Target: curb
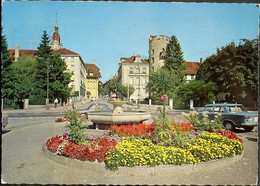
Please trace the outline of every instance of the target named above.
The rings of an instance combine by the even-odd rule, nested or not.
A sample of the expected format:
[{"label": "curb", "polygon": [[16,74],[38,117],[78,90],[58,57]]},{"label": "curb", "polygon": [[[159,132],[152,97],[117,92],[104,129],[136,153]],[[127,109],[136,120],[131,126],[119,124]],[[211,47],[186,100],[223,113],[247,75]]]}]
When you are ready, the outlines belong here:
[{"label": "curb", "polygon": [[178,165],[161,165],[154,167],[145,166],[131,167],[119,167],[118,171],[113,172],[106,169],[105,163],[100,163],[96,161],[94,162],[85,161],[81,161],[76,159],[72,159],[62,156],[57,155],[47,150],[46,144],[42,144],[42,151],[45,156],[51,160],[57,163],[64,165],[68,167],[79,169],[92,172],[96,175],[123,176],[167,176],[167,175],[171,176],[177,174],[188,174],[199,171],[206,171],[210,168],[211,169],[217,169],[234,164],[243,158],[244,154],[244,149],[241,154],[233,157],[228,157],[220,159],[213,160],[206,162],[202,162],[196,165],[192,164]]}]

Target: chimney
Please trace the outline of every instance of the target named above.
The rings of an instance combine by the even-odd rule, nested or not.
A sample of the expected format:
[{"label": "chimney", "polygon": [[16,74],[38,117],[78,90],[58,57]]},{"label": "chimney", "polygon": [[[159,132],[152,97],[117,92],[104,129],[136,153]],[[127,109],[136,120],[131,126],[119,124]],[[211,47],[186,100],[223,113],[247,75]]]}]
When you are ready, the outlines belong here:
[{"label": "chimney", "polygon": [[135,58],[134,62],[137,63],[141,63],[141,56],[139,54],[135,56]]},{"label": "chimney", "polygon": [[200,63],[203,63],[203,58],[200,58]]},{"label": "chimney", "polygon": [[19,46],[17,44],[15,47],[15,60],[16,62],[19,56]]}]

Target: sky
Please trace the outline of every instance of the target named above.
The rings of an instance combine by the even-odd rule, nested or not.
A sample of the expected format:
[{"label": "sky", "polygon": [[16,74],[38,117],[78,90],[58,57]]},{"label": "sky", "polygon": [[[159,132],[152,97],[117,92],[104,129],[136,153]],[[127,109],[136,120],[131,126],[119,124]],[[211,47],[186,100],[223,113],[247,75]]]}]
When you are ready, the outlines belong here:
[{"label": "sky", "polygon": [[61,40],[63,47],[73,51],[81,55],[84,63],[95,63],[100,69],[102,78],[100,79],[103,83],[108,80],[114,75],[117,74],[119,61],[121,57],[130,57],[134,55],[140,54],[144,59],[148,59],[149,41],[150,35],[157,35],[176,36],[181,46],[186,61],[200,62],[200,58],[205,59],[215,53],[217,48],[228,45],[232,42],[239,44],[240,39],[257,39],[259,31],[259,10],[257,6],[253,4],[211,3],[184,3],[162,2],[101,2],[65,1],[6,1],[2,3],[2,19],[3,33],[7,38],[8,44],[8,48],[14,48],[16,44],[22,49],[37,49],[41,41],[43,31],[46,30],[50,38],[52,37],[57,13],[57,18]]}]

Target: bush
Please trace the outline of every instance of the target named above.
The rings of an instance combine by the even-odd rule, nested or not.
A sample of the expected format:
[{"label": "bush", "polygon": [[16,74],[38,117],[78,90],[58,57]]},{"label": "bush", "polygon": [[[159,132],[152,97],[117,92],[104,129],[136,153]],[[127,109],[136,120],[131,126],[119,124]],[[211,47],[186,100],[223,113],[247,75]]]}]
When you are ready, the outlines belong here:
[{"label": "bush", "polygon": [[73,142],[78,143],[83,143],[85,141],[85,137],[84,130],[85,129],[88,127],[84,125],[85,123],[85,119],[81,118],[80,119],[80,114],[77,109],[73,108],[75,107],[73,105],[72,109],[67,109],[65,112],[65,116],[67,120],[69,123],[69,125],[67,126],[70,130],[69,132],[69,136]]},{"label": "bush", "polygon": [[222,117],[220,113],[215,113],[215,114],[214,118],[210,119],[208,110],[204,112],[200,115],[198,112],[194,111],[193,111],[188,114],[184,113],[182,113],[182,114],[186,120],[192,124],[193,127],[194,125],[195,130],[202,131],[206,131],[210,130],[214,131],[222,128]]}]

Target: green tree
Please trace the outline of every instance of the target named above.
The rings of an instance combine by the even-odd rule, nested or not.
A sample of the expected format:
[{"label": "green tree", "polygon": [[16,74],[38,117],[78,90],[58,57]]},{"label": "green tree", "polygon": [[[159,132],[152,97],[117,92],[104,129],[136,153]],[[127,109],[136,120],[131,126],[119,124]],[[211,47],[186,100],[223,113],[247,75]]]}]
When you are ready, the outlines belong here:
[{"label": "green tree", "polygon": [[12,64],[13,64],[13,62],[10,57],[8,50],[7,52],[8,46],[6,36],[3,36],[2,34],[2,38],[1,57],[1,77],[2,75],[1,83],[2,89],[1,87],[2,97],[4,99],[14,100],[15,98],[15,89],[17,81],[17,78],[15,70]]},{"label": "green tree", "polygon": [[45,100],[47,93],[47,74],[50,67],[51,53],[51,47],[49,46],[50,40],[48,35],[46,31],[43,32],[43,33],[41,42],[38,47],[37,60],[37,72],[36,74],[37,84],[34,96],[32,98],[34,101],[39,100]]},{"label": "green tree", "polygon": [[132,85],[128,86],[120,85],[119,83],[118,87],[118,91],[122,94],[123,97],[128,98],[129,95],[129,97],[134,93],[135,89]]},{"label": "green tree", "polygon": [[154,72],[151,72],[149,78],[149,83],[148,83],[146,88],[150,93],[150,97],[154,103],[159,104],[161,103],[160,99],[161,95],[166,94],[171,98],[176,99],[177,87],[177,86],[179,83],[177,76],[173,71],[175,71],[171,69],[161,68]]},{"label": "green tree", "polygon": [[178,97],[180,97],[184,107],[188,108],[190,100],[194,100],[194,105],[198,107],[201,107],[205,105],[214,101],[215,97],[213,92],[216,88],[214,84],[215,83],[210,82],[206,83],[204,81],[200,80],[194,80],[186,84],[183,84],[178,90],[178,94],[177,92]]},{"label": "green tree", "polygon": [[56,98],[61,98],[63,102],[68,99],[71,90],[68,85],[70,83],[70,79],[71,75],[67,72],[66,71],[66,65],[65,61],[61,58],[60,54],[55,54],[51,57],[50,64],[48,64],[52,67],[48,70],[50,70],[49,82],[50,80],[50,97],[52,100]]},{"label": "green tree", "polygon": [[258,71],[257,73],[258,65],[258,39],[250,40],[244,39],[240,41],[239,45],[236,46],[234,42],[232,42],[228,45],[219,49],[217,49],[217,53],[207,58],[202,64],[198,71],[196,79],[200,80],[204,80],[206,82],[210,81],[215,83],[217,87],[216,91],[214,92],[216,96],[216,100],[220,102],[237,102],[242,103],[249,106],[256,106],[257,100],[257,89]]},{"label": "green tree", "polygon": [[173,35],[170,39],[169,44],[168,44],[166,49],[167,57],[165,61],[165,67],[170,70],[177,75],[176,77],[180,84],[184,82],[184,70],[186,69],[186,65],[183,63],[185,62],[184,60],[183,53],[181,47],[181,46],[178,41],[177,37]]},{"label": "green tree", "polygon": [[19,57],[15,63],[13,65],[17,73],[16,95],[16,98],[19,100],[27,99],[33,94],[35,87],[35,76],[37,68],[36,67],[36,60],[33,56],[29,55],[24,55],[20,57]]},{"label": "green tree", "polygon": [[113,78],[110,80],[109,81],[107,84],[107,89],[106,94],[110,95],[112,91],[113,92],[117,92],[118,90],[118,77],[114,77],[116,78]]}]

